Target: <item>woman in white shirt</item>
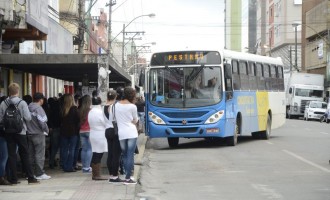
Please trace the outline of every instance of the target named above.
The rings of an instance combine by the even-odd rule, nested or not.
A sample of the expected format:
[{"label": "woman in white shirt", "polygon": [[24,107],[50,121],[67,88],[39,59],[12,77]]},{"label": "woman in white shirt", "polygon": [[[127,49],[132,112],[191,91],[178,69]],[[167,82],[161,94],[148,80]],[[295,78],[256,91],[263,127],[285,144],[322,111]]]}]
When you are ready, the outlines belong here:
[{"label": "woman in white shirt", "polygon": [[95,180],[108,180],[105,178],[101,177],[101,160],[104,152],[107,152],[107,141],[105,137],[106,122],[103,116],[103,111],[101,105],[101,101],[100,97],[93,97],[92,102],[93,106],[88,115],[88,121],[90,128],[90,140],[92,148],[92,152],[93,152],[91,164],[92,170],[92,179]]},{"label": "woman in white shirt", "polygon": [[131,179],[132,171],[134,164],[134,152],[136,147],[138,135],[136,124],[138,121],[137,107],[134,103],[136,94],[135,90],[132,88],[124,88],[124,95],[123,99],[116,103],[115,109],[115,113],[116,119],[118,126],[118,133],[120,145],[122,151],[123,161],[124,161],[125,177],[124,184],[136,184],[136,182]]}]

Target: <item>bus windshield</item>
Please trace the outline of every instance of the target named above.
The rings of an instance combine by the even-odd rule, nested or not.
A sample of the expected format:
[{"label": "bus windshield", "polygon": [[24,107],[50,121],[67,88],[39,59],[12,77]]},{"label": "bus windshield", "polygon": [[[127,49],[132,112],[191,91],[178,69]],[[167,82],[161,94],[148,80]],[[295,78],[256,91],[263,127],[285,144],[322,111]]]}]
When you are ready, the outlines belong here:
[{"label": "bus windshield", "polygon": [[219,66],[204,66],[202,65],[198,67],[167,67],[150,69],[149,76],[149,86],[150,102],[154,105],[165,107],[182,108],[207,106],[219,103],[222,97],[222,89],[221,70]]}]

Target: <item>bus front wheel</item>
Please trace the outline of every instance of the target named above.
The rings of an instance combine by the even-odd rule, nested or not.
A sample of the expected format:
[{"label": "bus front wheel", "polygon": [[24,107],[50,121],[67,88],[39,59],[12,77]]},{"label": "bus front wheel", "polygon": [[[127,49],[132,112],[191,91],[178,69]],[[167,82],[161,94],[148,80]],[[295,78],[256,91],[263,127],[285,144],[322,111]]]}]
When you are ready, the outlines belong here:
[{"label": "bus front wheel", "polygon": [[240,132],[240,123],[239,119],[237,119],[235,125],[234,129],[234,133],[233,136],[230,136],[226,138],[226,142],[228,146],[235,146],[237,143],[238,139],[238,135]]},{"label": "bus front wheel", "polygon": [[179,142],[179,138],[168,138],[168,143],[171,148],[177,147]]},{"label": "bus front wheel", "polygon": [[260,135],[262,139],[268,140],[270,138],[271,130],[271,120],[270,115],[268,115],[266,129],[265,131],[262,131]]}]

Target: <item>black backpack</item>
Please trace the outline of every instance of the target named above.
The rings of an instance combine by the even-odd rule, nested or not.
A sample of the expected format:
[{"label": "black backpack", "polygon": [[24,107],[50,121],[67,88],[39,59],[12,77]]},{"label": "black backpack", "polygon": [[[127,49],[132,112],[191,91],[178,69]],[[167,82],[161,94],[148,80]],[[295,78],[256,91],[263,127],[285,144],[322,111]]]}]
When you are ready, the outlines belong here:
[{"label": "black backpack", "polygon": [[11,134],[16,133],[20,133],[23,129],[23,120],[20,112],[18,108],[19,103],[23,100],[20,100],[16,105],[10,100],[5,100],[6,106],[7,104],[7,110],[6,108],[5,113],[3,119],[3,126],[5,133]]}]

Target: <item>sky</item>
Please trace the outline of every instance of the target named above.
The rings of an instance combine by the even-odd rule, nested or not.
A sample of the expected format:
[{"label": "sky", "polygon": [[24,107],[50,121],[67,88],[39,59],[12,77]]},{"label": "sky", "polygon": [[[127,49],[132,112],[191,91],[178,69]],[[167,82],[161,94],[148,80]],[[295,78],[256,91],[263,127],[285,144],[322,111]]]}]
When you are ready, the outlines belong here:
[{"label": "sky", "polygon": [[[224,45],[224,5],[223,1],[215,0],[116,0],[116,4],[112,8],[112,35],[114,36],[121,32],[124,24],[127,24],[136,17],[153,13],[157,16],[153,18],[145,17],[140,17],[133,21],[126,29],[127,32],[143,31],[146,33],[142,36],[142,40],[135,40],[137,46],[145,44],[150,46],[152,52],[179,50],[190,49],[194,50],[201,49],[222,49]],[[105,6],[110,0],[98,0],[92,10],[92,15],[98,16],[100,8],[104,8],[104,12],[108,13],[109,8]],[[122,40],[121,33],[117,38]],[[157,45],[150,45],[153,41]],[[146,57],[150,56],[147,53]],[[86,6],[88,5],[86,0]]]}]

